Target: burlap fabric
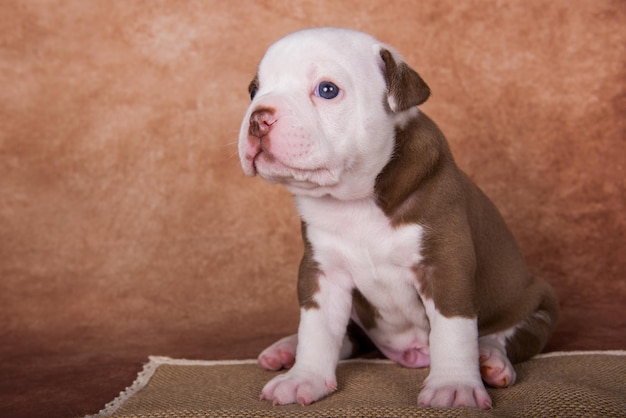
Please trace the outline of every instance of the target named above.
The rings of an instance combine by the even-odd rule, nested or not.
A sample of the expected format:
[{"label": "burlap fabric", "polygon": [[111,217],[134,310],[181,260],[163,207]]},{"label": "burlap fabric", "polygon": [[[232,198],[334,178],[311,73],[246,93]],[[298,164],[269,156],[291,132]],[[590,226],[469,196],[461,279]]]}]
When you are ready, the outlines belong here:
[{"label": "burlap fabric", "polygon": [[505,389],[488,389],[495,407],[488,412],[468,409],[440,410],[416,407],[417,394],[428,370],[407,369],[387,361],[361,360],[342,362],[337,369],[339,388],[336,393],[314,404],[304,407],[297,405],[273,407],[270,402],[258,400],[261,388],[276,373],[263,370],[252,361],[234,362],[211,362],[176,360],[154,356],[132,386],[97,416],[134,417],[360,417],[470,417],[494,416],[519,417],[626,417],[626,352],[591,352],[585,353],[556,353],[539,357],[517,365],[518,381],[513,387]]}]

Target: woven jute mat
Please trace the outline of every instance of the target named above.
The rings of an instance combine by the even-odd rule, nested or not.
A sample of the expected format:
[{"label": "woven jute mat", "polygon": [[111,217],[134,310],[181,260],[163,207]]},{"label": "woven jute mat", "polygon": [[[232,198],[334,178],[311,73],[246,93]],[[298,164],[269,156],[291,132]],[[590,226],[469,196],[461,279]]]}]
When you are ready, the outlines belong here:
[{"label": "woven jute mat", "polygon": [[516,366],[519,382],[507,389],[487,389],[495,407],[489,411],[466,409],[440,409],[420,408],[416,406],[420,386],[427,375],[428,369],[407,369],[385,360],[353,360],[341,362],[337,370],[339,390],[330,396],[309,406],[273,406],[269,401],[259,401],[259,394],[265,383],[278,373],[263,370],[253,361],[225,361],[217,362],[178,360],[162,357],[152,357],[133,385],[102,410],[97,417],[275,417],[472,417],[493,416],[516,417],[626,417],[626,351],[605,351],[601,352],[565,352],[542,355]]}]

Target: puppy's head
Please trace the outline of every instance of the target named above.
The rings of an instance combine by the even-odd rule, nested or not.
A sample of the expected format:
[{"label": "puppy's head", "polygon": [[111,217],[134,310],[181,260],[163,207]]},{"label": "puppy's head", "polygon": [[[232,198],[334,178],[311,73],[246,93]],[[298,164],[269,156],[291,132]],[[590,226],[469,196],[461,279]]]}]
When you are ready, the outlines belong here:
[{"label": "puppy's head", "polygon": [[375,178],[392,156],[396,127],[417,114],[417,106],[429,97],[429,89],[417,73],[407,66],[392,49],[366,34],[350,30],[333,28],[316,28],[293,33],[273,44],[267,51],[249,88],[252,101],[243,119],[239,137],[239,154],[244,172],[251,176],[258,174],[269,182],[284,184],[293,194],[316,196],[330,195],[340,199],[354,199],[368,197],[373,193]]}]

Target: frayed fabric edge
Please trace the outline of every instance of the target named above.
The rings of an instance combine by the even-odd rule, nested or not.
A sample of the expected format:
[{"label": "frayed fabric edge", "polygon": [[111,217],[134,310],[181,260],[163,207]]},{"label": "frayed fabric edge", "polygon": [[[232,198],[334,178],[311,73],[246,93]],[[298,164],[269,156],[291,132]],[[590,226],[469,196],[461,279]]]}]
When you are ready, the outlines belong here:
[{"label": "frayed fabric edge", "polygon": [[[127,400],[146,386],[160,365],[196,366],[206,366],[245,365],[256,364],[257,360],[253,359],[237,360],[196,360],[178,359],[162,356],[149,356],[149,360],[138,374],[134,382],[127,388],[123,391],[112,401],[106,404],[97,414],[84,416],[87,418],[103,418],[112,416]],[[597,350],[593,351],[559,351],[540,354],[529,360],[582,355],[595,355],[626,356],[626,350]],[[339,361],[339,364],[356,363],[393,364],[392,360],[380,359],[351,359]]]}]

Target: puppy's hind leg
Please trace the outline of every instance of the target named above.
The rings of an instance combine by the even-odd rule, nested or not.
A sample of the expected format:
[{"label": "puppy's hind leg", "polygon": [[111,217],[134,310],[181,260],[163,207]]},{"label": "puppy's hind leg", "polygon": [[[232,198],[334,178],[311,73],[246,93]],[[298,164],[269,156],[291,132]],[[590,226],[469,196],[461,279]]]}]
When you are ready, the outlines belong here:
[{"label": "puppy's hind leg", "polygon": [[257,359],[258,364],[263,368],[269,370],[279,370],[285,368],[291,368],[295,362],[295,356],[298,339],[298,334],[293,334],[277,341],[261,352]]},{"label": "puppy's hind leg", "polygon": [[493,387],[507,387],[513,385],[516,380],[516,373],[514,368],[507,355],[505,344],[507,334],[510,334],[516,331],[512,331],[492,334],[485,336],[479,338],[479,361],[481,377],[486,384]]},{"label": "puppy's hind leg", "polygon": [[558,303],[554,294],[545,282],[536,281],[535,287],[542,290],[538,305],[529,317],[513,328],[502,332],[486,335],[479,338],[479,360],[482,379],[489,385],[495,387],[508,387],[516,382],[516,372],[511,364],[527,360],[540,352],[546,344],[547,340],[555,326],[558,315]]},{"label": "puppy's hind leg", "polygon": [[539,294],[538,301],[534,310],[529,317],[515,328],[515,333],[506,340],[506,351],[509,358],[513,363],[521,362],[527,360],[541,352],[546,344],[556,325],[558,318],[558,300],[552,289],[546,282],[535,279],[534,288],[535,292]]},{"label": "puppy's hind leg", "polygon": [[[258,364],[264,369],[274,371],[291,368],[294,364],[298,341],[298,334],[292,334],[277,341],[261,352],[257,359]],[[356,348],[356,343],[353,339],[352,335],[346,335],[343,340],[342,346],[340,352],[340,359],[346,359],[354,356],[361,347]]]}]

